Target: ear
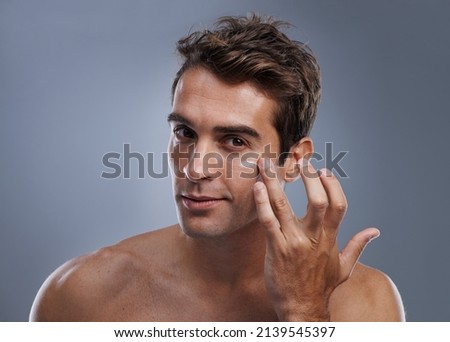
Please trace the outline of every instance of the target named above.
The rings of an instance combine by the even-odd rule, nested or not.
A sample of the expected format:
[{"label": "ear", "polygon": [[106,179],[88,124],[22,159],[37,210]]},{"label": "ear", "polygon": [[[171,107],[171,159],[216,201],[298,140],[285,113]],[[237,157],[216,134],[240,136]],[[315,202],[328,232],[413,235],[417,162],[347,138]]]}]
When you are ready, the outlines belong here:
[{"label": "ear", "polygon": [[279,170],[283,179],[287,182],[292,182],[296,180],[300,175],[298,165],[300,158],[309,158],[312,154],[314,150],[312,138],[305,137],[291,147],[285,160],[283,166],[280,167]]}]

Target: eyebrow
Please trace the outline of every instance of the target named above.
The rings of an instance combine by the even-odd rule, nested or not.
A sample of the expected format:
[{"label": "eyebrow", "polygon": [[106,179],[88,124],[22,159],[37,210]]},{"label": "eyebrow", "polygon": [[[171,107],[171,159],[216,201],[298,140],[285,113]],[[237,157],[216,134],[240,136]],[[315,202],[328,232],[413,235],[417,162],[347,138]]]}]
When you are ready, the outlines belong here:
[{"label": "eyebrow", "polygon": [[244,134],[252,137],[258,140],[262,139],[261,138],[257,131],[250,127],[245,125],[232,125],[230,126],[220,126],[214,127],[214,131],[218,133],[232,134],[236,134],[236,133],[240,134]]},{"label": "eyebrow", "polygon": [[189,126],[193,126],[191,122],[187,119],[181,115],[177,113],[170,113],[167,118],[167,120],[169,123],[174,121],[177,122],[185,124]]},{"label": "eyebrow", "polygon": [[[220,133],[231,134],[236,133],[245,134],[254,138],[260,141],[261,137],[260,134],[254,129],[246,125],[231,125],[227,126],[217,126],[213,128],[213,132]],[[177,113],[169,113],[167,120],[169,123],[174,121],[182,123],[192,127],[193,125],[190,121],[181,115]]]}]

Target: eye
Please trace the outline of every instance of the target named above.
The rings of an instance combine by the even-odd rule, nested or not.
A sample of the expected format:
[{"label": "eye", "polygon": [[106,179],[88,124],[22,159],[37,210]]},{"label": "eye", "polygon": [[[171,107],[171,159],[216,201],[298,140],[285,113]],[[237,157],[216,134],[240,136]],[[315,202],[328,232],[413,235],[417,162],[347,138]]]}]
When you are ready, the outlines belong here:
[{"label": "eye", "polygon": [[233,147],[240,147],[245,146],[247,145],[246,141],[242,138],[237,136],[230,136],[225,139],[225,143]]},{"label": "eye", "polygon": [[173,129],[173,132],[178,139],[191,139],[195,138],[195,133],[189,128],[185,126],[178,126]]}]

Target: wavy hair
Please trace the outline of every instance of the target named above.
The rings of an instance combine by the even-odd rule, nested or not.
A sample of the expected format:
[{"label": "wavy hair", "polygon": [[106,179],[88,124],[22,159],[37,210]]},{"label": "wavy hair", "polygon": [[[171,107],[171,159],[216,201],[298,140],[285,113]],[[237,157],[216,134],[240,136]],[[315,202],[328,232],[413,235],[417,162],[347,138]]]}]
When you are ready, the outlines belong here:
[{"label": "wavy hair", "polygon": [[172,86],[172,98],[180,78],[187,69],[198,67],[204,67],[221,79],[232,84],[237,84],[243,82],[251,82],[260,90],[272,97],[278,105],[273,117],[273,124],[279,136],[281,152],[279,162],[282,165],[290,148],[302,138],[309,135],[314,122],[321,93],[320,68],[310,48],[305,44],[288,38],[280,29],[291,26],[288,23],[276,20],[271,17],[265,18],[252,13],[247,17],[222,17],[217,20],[212,30],[207,29],[194,32],[179,40],[177,44],[177,50],[183,61],[182,66],[177,73]]}]

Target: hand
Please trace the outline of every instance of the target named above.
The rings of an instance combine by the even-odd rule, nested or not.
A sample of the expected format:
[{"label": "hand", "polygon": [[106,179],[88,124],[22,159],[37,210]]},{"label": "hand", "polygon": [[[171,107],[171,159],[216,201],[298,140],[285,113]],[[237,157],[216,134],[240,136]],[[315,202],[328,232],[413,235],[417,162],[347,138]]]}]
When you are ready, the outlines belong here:
[{"label": "hand", "polygon": [[337,286],[348,279],[366,245],[380,234],[376,228],[367,228],[354,236],[339,254],[336,239],[339,227],[347,208],[346,198],[338,181],[332,173],[325,169],[319,175],[308,160],[303,159],[299,165],[301,177],[305,186],[308,202],[306,215],[299,220],[295,215],[276,175],[275,167],[271,161],[259,159],[258,164],[263,182],[259,181],[254,185],[254,194],[259,221],[264,226],[266,235],[265,282],[267,291],[280,321],[329,321],[330,317],[328,307],[330,295]]}]

